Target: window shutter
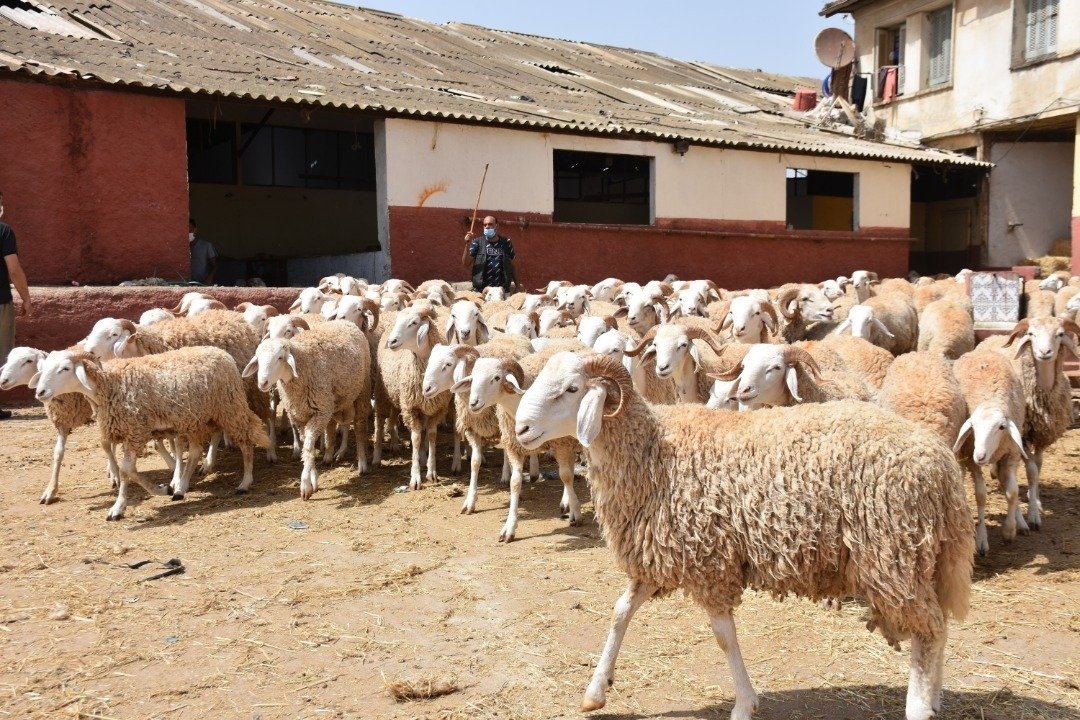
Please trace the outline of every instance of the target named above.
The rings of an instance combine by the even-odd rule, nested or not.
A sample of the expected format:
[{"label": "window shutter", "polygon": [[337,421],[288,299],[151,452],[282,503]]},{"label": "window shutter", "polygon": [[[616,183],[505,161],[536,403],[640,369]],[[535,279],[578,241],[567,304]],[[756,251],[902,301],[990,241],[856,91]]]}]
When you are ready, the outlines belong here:
[{"label": "window shutter", "polygon": [[950,79],[951,55],[952,6],[928,14],[929,36],[929,66],[928,85],[932,86],[947,83]]}]

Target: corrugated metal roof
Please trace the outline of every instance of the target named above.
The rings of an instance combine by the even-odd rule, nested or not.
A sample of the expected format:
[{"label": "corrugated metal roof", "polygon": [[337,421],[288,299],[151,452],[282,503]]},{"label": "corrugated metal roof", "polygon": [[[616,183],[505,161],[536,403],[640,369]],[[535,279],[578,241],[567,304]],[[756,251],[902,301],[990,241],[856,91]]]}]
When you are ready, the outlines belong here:
[{"label": "corrugated metal roof", "polygon": [[816,87],[817,80],[676,60],[647,52],[452,23],[441,25],[379,11],[314,0],[67,0],[48,3],[34,0],[30,4],[77,26],[80,36],[45,29],[33,29],[0,15],[0,70],[184,93],[356,109],[374,113],[607,135],[685,140],[710,145],[924,163],[973,164],[975,160],[944,151],[858,139],[851,135],[810,126],[791,107],[791,94],[799,87]]}]

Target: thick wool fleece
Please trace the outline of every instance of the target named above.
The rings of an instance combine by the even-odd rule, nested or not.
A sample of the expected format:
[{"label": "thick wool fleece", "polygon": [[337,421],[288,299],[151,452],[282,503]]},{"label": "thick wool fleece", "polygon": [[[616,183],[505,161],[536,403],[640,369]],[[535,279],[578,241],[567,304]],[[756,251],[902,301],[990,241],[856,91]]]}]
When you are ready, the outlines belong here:
[{"label": "thick wool fleece", "polygon": [[877,398],[878,404],[936,433],[943,443],[950,447],[955,441],[968,412],[960,387],[953,373],[951,363],[938,353],[930,352],[914,352],[899,356],[891,365]]},{"label": "thick wool fleece", "polygon": [[691,405],[649,406],[631,389],[623,389],[623,411],[603,420],[601,431],[589,449],[589,475],[597,517],[619,565],[630,576],[670,592],[682,588],[712,614],[724,614],[738,604],[744,587],[817,599],[850,595],[861,595],[871,608],[872,622],[890,641],[942,631],[947,614],[962,618],[967,611],[973,550],[973,524],[965,500],[961,471],[950,449],[929,431],[870,404],[852,401],[738,413]]},{"label": "thick wool fleece", "polygon": [[253,446],[266,447],[269,442],[264,425],[247,406],[244,386],[234,361],[224,350],[212,347],[191,347],[135,358],[113,360],[99,366],[89,354],[76,355],[74,359],[83,361],[99,402],[96,412],[102,440],[114,444],[122,443],[129,448],[139,448],[162,434],[177,435],[203,444],[216,432],[225,432],[238,447]]}]

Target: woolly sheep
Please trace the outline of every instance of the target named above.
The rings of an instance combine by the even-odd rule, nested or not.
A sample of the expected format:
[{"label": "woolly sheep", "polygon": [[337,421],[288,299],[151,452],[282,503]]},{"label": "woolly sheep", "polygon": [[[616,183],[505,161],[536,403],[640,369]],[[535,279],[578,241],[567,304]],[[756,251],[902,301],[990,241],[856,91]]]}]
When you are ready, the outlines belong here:
[{"label": "woolly sheep", "polygon": [[913,644],[906,717],[924,720],[939,711],[948,617],[964,618],[968,608],[973,548],[972,527],[956,458],[931,432],[868,403],[844,402],[737,414],[690,405],[648,406],[634,390],[623,366],[607,357],[562,353],[552,358],[520,401],[515,428],[516,440],[529,449],[550,440],[575,437],[586,447],[596,515],[618,565],[629,577],[628,588],[616,604],[611,631],[584,698],[583,712],[604,707],[621,641],[633,614],[648,598],[665,596],[681,588],[706,610],[735,680],[734,720],[748,720],[758,702],[737,643],[732,613],[746,587],[818,600],[852,594],[864,597],[872,617],[868,627],[879,629],[891,643],[910,636]]},{"label": "woolly sheep", "polygon": [[1028,459],[1021,434],[1025,413],[1023,389],[1020,380],[1008,358],[997,352],[982,350],[966,354],[955,362],[953,369],[968,409],[968,415],[955,440],[954,449],[973,478],[977,508],[976,549],[980,555],[988,554],[989,546],[985,520],[986,488],[981,468],[987,466],[995,469],[1006,496],[1007,509],[1002,525],[1002,536],[1009,543],[1015,538],[1020,515],[1017,470],[1020,461]]},{"label": "woolly sheep", "polygon": [[1025,466],[1028,483],[1028,513],[1026,522],[1018,517],[1018,529],[1023,532],[1041,527],[1041,504],[1039,485],[1044,450],[1062,436],[1073,420],[1070,386],[1062,368],[1064,360],[1063,349],[1069,351],[1074,357],[1079,356],[1076,343],[1080,333],[1080,326],[1071,321],[1053,317],[1020,320],[1005,340],[998,336],[988,338],[979,346],[988,349],[996,349],[1012,359],[1014,369],[1021,380],[1025,402],[1025,415],[1022,436],[1029,453]]},{"label": "woolly sheep", "polygon": [[848,328],[853,336],[860,337],[884,348],[896,356],[913,350],[917,347],[918,327],[918,317],[911,299],[899,293],[890,293],[875,296],[864,302],[853,306],[850,310],[848,318],[837,327],[835,331],[838,335]]},{"label": "woolly sheep", "polygon": [[[127,484],[135,482],[154,494],[165,494],[164,489],[155,487],[140,477],[135,469],[136,456],[145,444],[164,432],[178,437],[188,445],[190,452],[187,462],[172,484],[173,500],[183,499],[202,451],[201,447],[215,432],[224,431],[241,451],[243,458],[243,478],[237,489],[238,493],[247,492],[252,482],[253,446],[265,447],[269,441],[261,421],[250,409],[246,400],[244,386],[232,356],[217,347],[187,347],[144,357],[118,359],[103,365],[91,354],[76,350],[51,352],[34,381],[37,398],[43,402],[59,395],[76,392],[83,393],[94,407],[102,445],[112,463],[112,446],[123,445],[124,459],[118,470],[118,496],[107,516],[108,520],[119,520],[127,506]],[[175,402],[177,389],[183,390],[183,402]],[[178,452],[177,467],[182,464]]]},{"label": "woolly sheep", "polygon": [[[243,372],[244,378],[256,375],[259,389],[265,393],[277,385],[286,412],[292,422],[303,430],[303,467],[300,480],[301,498],[307,500],[318,488],[318,475],[315,465],[315,444],[318,434],[324,434],[332,419],[353,426],[357,451],[357,468],[360,475],[367,471],[366,448],[372,386],[369,345],[366,337],[354,323],[339,320],[320,324],[290,339],[269,339],[261,341]],[[326,453],[332,450],[327,442]]]},{"label": "woolly sheep", "polygon": [[945,357],[954,360],[975,348],[974,322],[969,304],[964,304],[954,297],[946,297],[928,304],[918,317],[918,350],[940,353]]},{"label": "woolly sheep", "polygon": [[967,408],[959,385],[953,374],[951,363],[938,353],[925,351],[902,354],[890,365],[881,389],[877,396],[878,404],[936,433],[943,442],[951,448],[966,417]]},{"label": "woolly sheep", "polygon": [[[424,397],[422,391],[423,378],[428,358],[435,344],[446,344],[446,339],[439,327],[437,313],[429,306],[413,305],[397,314],[393,327],[385,334],[386,343],[380,343],[377,354],[378,380],[376,387],[376,416],[391,418],[400,414],[410,432],[412,447],[412,459],[410,477],[410,488],[419,489],[421,485],[420,454],[423,437],[427,439],[427,459],[426,478],[433,483],[436,479],[436,450],[437,428],[446,416],[450,403],[450,393],[442,393],[433,398]],[[377,422],[375,445],[375,457],[381,458],[382,432]]]}]

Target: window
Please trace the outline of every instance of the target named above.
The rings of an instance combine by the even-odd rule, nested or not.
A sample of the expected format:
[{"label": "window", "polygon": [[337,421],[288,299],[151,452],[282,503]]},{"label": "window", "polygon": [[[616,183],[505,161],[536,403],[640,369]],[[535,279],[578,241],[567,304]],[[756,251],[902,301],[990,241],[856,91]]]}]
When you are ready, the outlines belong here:
[{"label": "window", "polygon": [[905,78],[904,63],[906,40],[906,23],[891,27],[877,30],[877,84],[875,90],[875,98],[887,102],[897,96],[903,94]]},{"label": "window", "polygon": [[554,222],[648,225],[652,223],[650,191],[651,161],[650,157],[554,150]]},{"label": "window", "polygon": [[928,48],[928,70],[927,85],[931,87],[948,83],[951,78],[952,22],[953,10],[951,5],[941,9],[927,14]]},{"label": "window", "polygon": [[232,122],[219,122],[190,118],[187,122],[188,170],[189,182],[234,184],[236,180],[235,149],[236,124]]},{"label": "window", "polygon": [[787,168],[787,228],[792,229],[833,230],[858,230],[855,201],[858,174],[850,173],[810,170],[799,168]]},{"label": "window", "polygon": [[1056,52],[1058,9],[1058,0],[1018,0],[1018,5],[1023,5],[1023,52],[1022,59],[1026,61]]}]

